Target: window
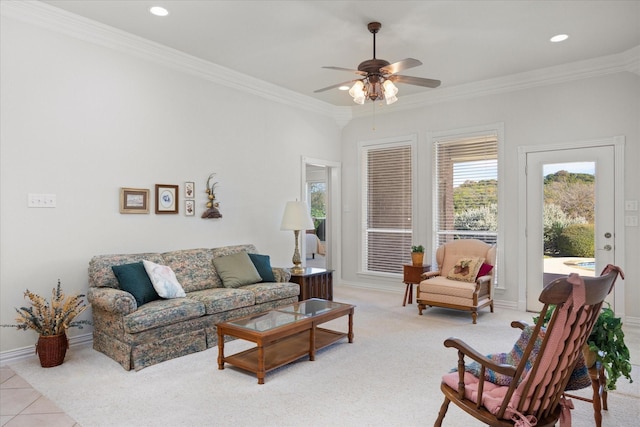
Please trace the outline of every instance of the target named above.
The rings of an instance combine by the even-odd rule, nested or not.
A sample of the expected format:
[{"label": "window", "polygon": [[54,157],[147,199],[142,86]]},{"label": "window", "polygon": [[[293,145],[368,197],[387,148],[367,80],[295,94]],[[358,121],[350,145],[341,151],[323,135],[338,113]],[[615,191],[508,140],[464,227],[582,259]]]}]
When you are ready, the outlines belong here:
[{"label": "window", "polygon": [[498,137],[494,134],[480,136],[442,140],[435,140],[435,184],[436,202],[434,220],[435,224],[435,246],[437,247],[451,240],[467,238],[474,238],[493,244],[497,242],[498,219]]},{"label": "window", "polygon": [[361,146],[362,174],[362,254],[363,258],[362,267],[365,272],[376,273],[402,273],[403,264],[408,261],[413,234],[413,188],[415,137],[399,141],[366,145]]}]

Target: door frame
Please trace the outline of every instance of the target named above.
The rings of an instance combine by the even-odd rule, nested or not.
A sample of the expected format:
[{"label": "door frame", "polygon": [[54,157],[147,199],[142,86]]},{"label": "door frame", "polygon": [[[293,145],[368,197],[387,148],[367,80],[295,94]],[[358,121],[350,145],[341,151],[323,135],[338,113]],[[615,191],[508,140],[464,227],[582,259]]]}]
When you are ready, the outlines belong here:
[{"label": "door frame", "polygon": [[[616,136],[594,140],[569,142],[544,145],[518,146],[519,193],[518,210],[518,264],[519,268],[518,277],[518,310],[526,310],[527,251],[527,193],[527,183],[526,166],[527,154],[537,152],[610,146],[614,148],[614,217],[615,251],[614,256],[615,264],[624,269],[625,252],[624,213],[624,156],[625,136]],[[624,281],[620,276],[615,285],[613,298],[616,315],[624,319],[625,309],[625,290]]]},{"label": "door frame", "polygon": [[[325,232],[330,236],[329,245],[327,249],[326,264],[326,269],[334,270],[336,277],[340,277],[341,271],[341,223],[340,219],[341,205],[341,163],[328,160],[301,156],[301,200],[306,200],[306,184],[307,180],[306,171],[306,166],[311,165],[327,167],[327,216]],[[301,251],[305,251],[304,242],[304,238],[303,241]]]}]

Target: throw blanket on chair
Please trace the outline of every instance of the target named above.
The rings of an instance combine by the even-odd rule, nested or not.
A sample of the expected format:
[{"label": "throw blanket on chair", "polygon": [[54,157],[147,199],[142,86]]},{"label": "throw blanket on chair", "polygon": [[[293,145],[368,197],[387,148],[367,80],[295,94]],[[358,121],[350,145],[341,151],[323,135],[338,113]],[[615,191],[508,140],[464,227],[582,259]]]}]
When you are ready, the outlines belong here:
[{"label": "throw blanket on chair", "polygon": [[[531,338],[534,328],[533,326],[526,326],[523,330],[519,338],[509,353],[500,353],[487,355],[488,358],[500,364],[508,364],[516,367],[520,363],[524,351]],[[583,355],[580,355],[565,390],[579,390],[591,386],[591,382]],[[510,385],[512,378],[489,369],[485,369],[485,380],[498,385],[506,386]],[[545,333],[545,329],[541,329],[540,333],[536,340],[534,347],[525,365],[525,375],[522,376],[521,380],[531,368],[533,362],[537,357]],[[475,361],[465,366],[465,371],[470,373],[476,377],[480,376],[480,364]],[[457,372],[457,368],[455,368],[450,372]]]}]

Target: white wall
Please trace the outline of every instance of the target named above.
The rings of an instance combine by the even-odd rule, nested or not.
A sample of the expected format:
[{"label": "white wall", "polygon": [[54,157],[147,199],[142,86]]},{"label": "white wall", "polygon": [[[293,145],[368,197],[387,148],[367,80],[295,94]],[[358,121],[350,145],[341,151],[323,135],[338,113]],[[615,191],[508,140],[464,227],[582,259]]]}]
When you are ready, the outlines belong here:
[{"label": "white wall", "polygon": [[[23,291],[27,289],[46,296],[60,278],[66,293],[86,292],[88,261],[95,254],[143,252],[254,243],[261,252],[271,254],[273,265],[290,266],[293,241],[289,232],[280,231],[279,226],[285,202],[301,196],[301,156],[340,161],[340,130],[333,119],[215,84],[209,81],[127,54],[2,16],[0,50],[1,102],[0,106],[1,212],[0,305],[2,324],[13,323],[14,307],[24,306]],[[147,188],[153,190],[155,184],[180,184],[180,215],[154,215],[154,196],[149,215],[124,215],[119,213],[119,187]],[[216,220],[199,218],[206,206],[205,182],[212,171],[220,185],[217,193],[223,218]],[[14,350],[35,344],[35,333],[2,328],[0,351]],[[27,193],[52,193],[57,195],[56,209],[27,208]],[[184,181],[195,181],[197,216],[185,217],[182,195]],[[71,336],[91,331],[72,329]]]},{"label": "white wall", "polygon": [[[428,133],[452,130],[503,122],[505,133],[504,160],[504,195],[508,212],[504,217],[504,276],[499,284],[507,289],[496,293],[496,299],[513,306],[518,300],[518,224],[518,146],[574,142],[622,135],[626,136],[625,159],[625,200],[639,200],[640,165],[640,75],[623,72],[606,76],[459,101],[452,101],[419,109],[391,114],[378,114],[375,119],[375,131],[372,131],[372,118],[353,120],[343,131],[342,159],[343,163],[343,282],[358,285],[397,289],[404,286],[400,279],[385,279],[359,274],[359,201],[357,150],[357,142],[414,133],[418,135],[419,176],[418,180],[419,242],[432,242],[431,227],[431,153],[432,147],[428,146]],[[640,227],[626,227],[626,260],[622,265],[626,273],[625,288],[625,310],[627,319],[640,324],[640,288],[636,285],[640,280]]]}]

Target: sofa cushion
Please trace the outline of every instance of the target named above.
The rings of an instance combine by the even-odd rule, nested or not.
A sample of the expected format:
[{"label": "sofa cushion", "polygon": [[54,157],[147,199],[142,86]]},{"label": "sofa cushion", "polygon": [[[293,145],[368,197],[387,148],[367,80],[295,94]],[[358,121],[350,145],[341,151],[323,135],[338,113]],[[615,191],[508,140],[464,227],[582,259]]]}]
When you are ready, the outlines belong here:
[{"label": "sofa cushion", "polygon": [[157,263],[162,263],[163,259],[161,255],[156,253],[142,253],[138,254],[99,255],[92,257],[89,263],[89,287],[108,287],[117,289],[121,289],[118,281],[112,269],[112,266],[141,262],[145,259]]},{"label": "sofa cushion", "polygon": [[270,262],[270,257],[267,255],[254,254],[250,253],[248,255],[253,263],[262,279],[262,282],[276,282],[276,281]]},{"label": "sofa cushion", "polygon": [[213,259],[213,263],[218,274],[221,278],[224,286],[228,288],[236,288],[238,287],[259,282],[263,280],[246,252],[239,252],[237,253]]},{"label": "sofa cushion", "polygon": [[239,289],[251,291],[255,296],[255,303],[258,304],[277,300],[285,298],[298,296],[300,292],[300,286],[295,283],[284,283],[263,282],[244,286]]},{"label": "sofa cushion", "polygon": [[467,282],[474,282],[478,274],[480,268],[485,259],[482,257],[460,257],[447,275],[447,279],[456,280]]},{"label": "sofa cushion", "polygon": [[177,323],[196,318],[201,317],[205,314],[205,307],[201,302],[188,298],[179,298],[175,299],[160,299],[144,305],[134,312],[123,317],[123,321],[125,332],[133,334],[160,327]]},{"label": "sofa cushion", "polygon": [[197,301],[203,304],[207,315],[216,314],[244,307],[249,307],[255,305],[255,296],[253,292],[244,289],[228,288],[213,288],[204,290],[191,292],[187,294],[187,298]]},{"label": "sofa cushion", "polygon": [[142,262],[112,266],[112,269],[119,283],[121,289],[132,294],[136,301],[138,307],[160,298],[153,285],[146,271]]},{"label": "sofa cushion", "polygon": [[186,250],[179,250],[163,253],[164,264],[170,266],[175,273],[178,280],[186,292],[194,291],[216,287],[223,287],[222,282],[215,272],[212,267],[213,251],[210,249],[190,249]]},{"label": "sofa cushion", "polygon": [[154,288],[160,297],[169,299],[174,298],[180,298],[186,296],[185,292],[177,279],[175,274],[171,268],[167,266],[158,264],[145,260],[143,260],[144,267],[152,283]]}]

